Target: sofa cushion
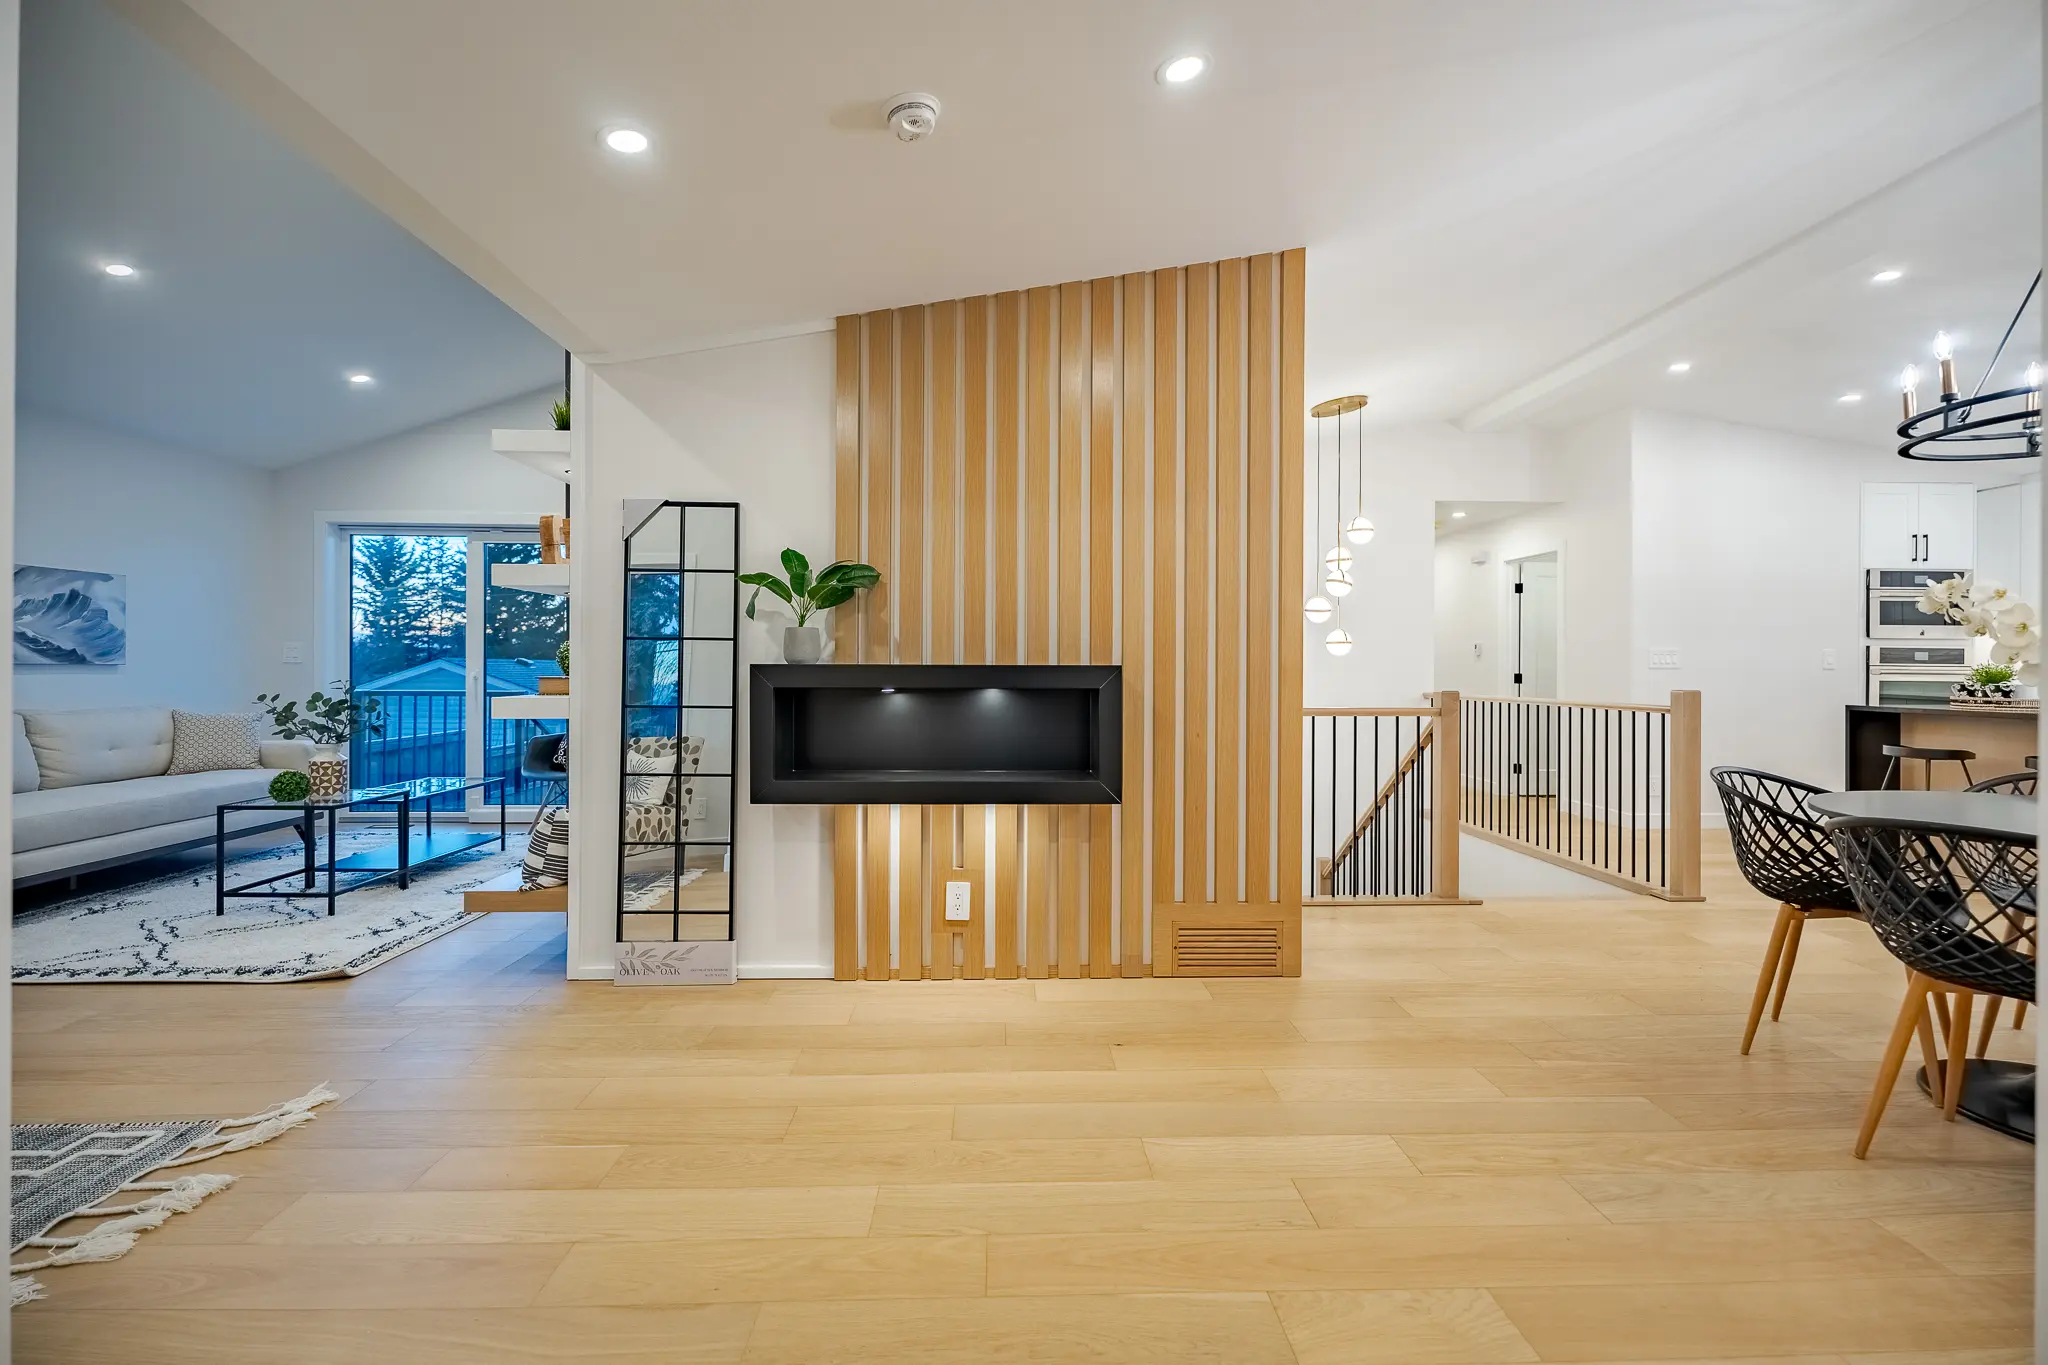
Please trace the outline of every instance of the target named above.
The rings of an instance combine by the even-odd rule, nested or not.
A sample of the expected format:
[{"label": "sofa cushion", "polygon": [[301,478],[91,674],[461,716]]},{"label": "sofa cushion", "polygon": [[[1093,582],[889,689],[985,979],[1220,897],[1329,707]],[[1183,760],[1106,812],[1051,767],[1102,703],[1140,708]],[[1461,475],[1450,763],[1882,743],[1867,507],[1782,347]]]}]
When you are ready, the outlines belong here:
[{"label": "sofa cushion", "polygon": [[173,753],[167,774],[172,775],[210,771],[252,769],[259,767],[259,746],[252,717],[246,715],[193,713],[174,709],[172,713],[173,727]]},{"label": "sofa cushion", "polygon": [[141,778],[20,793],[13,801],[13,847],[18,852],[38,849],[215,814],[219,804],[265,798],[273,770],[248,769]]},{"label": "sofa cushion", "polygon": [[20,713],[38,765],[43,790],[164,775],[172,758],[173,725],[169,708],[112,708],[64,711],[27,710]]},{"label": "sofa cushion", "polygon": [[12,716],[12,792],[17,794],[36,790],[40,785],[40,775],[32,748],[28,740],[22,717],[17,713]]}]

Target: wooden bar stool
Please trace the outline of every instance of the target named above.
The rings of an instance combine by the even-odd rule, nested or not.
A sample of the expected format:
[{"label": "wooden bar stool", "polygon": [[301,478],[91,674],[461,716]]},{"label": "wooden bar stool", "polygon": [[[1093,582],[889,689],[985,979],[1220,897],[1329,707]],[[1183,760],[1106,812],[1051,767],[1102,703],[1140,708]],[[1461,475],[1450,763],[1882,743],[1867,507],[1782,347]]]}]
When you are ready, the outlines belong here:
[{"label": "wooden bar stool", "polygon": [[1967,763],[1977,757],[1974,751],[1949,748],[1937,748],[1898,744],[1885,744],[1880,751],[1890,759],[1881,789],[1904,789],[1894,784],[1895,777],[1903,777],[1900,767],[1902,760],[1922,760],[1924,765],[1923,789],[1932,790],[1932,766],[1933,762],[1954,761],[1962,767],[1965,788],[1974,782]]}]

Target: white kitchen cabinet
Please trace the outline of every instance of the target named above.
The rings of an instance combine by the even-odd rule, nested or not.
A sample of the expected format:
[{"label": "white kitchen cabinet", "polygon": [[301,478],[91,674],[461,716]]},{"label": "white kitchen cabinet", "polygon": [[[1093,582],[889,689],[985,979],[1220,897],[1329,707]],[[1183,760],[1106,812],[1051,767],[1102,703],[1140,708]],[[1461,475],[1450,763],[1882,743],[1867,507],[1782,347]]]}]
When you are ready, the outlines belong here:
[{"label": "white kitchen cabinet", "polygon": [[1959,483],[1870,483],[1862,485],[1862,568],[1907,569],[1925,567],[1962,572],[1974,566],[1976,495],[1974,485]]}]

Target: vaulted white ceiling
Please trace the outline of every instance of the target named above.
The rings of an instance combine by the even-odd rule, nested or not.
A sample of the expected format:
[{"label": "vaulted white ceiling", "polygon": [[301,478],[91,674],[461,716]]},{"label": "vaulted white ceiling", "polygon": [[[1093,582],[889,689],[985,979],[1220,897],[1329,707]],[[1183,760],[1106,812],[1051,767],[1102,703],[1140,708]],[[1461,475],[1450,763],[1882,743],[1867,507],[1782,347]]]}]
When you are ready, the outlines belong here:
[{"label": "vaulted white ceiling", "polygon": [[[275,466],[358,444],[558,382],[563,366],[557,345],[154,43],[91,0],[30,0],[23,8],[18,350],[21,403],[252,465]],[[100,269],[107,260],[134,264],[135,276],[113,280]],[[346,382],[351,370],[374,376],[370,386]]]},{"label": "vaulted white ceiling", "polygon": [[[1044,0],[1028,5],[952,0],[351,0],[112,1],[565,344],[591,355],[633,357],[770,333],[851,311],[1303,244],[1310,247],[1309,392],[1370,391],[1375,421],[1545,422],[1570,412],[1578,385],[1605,383],[1598,400],[1649,401],[1656,389],[1613,382],[1613,368],[1684,342],[1710,355],[1711,321],[1774,305],[1808,323],[1838,297],[1756,288],[1806,235],[2028,113],[2040,100],[2039,13],[2030,0],[1259,0]],[[1922,237],[1889,247],[1877,222],[1802,257],[1814,280],[1851,279],[1863,256],[1910,255],[1916,289],[1972,269],[1970,333],[2040,238],[2025,197],[1995,186],[1985,251],[1941,255]],[[1790,412],[1806,388],[1848,385],[1896,347],[1822,326],[1741,387]],[[906,88],[935,92],[945,109],[935,137],[904,146],[881,129],[880,101]],[[622,120],[647,129],[654,151],[633,162],[603,152],[597,130]],[[1187,50],[1209,54],[1213,69],[1187,88],[1155,83],[1157,63]],[[2039,158],[1985,161],[2038,194]],[[1897,316],[1907,346],[1943,320]],[[1905,229],[1929,229],[1905,195]]]}]

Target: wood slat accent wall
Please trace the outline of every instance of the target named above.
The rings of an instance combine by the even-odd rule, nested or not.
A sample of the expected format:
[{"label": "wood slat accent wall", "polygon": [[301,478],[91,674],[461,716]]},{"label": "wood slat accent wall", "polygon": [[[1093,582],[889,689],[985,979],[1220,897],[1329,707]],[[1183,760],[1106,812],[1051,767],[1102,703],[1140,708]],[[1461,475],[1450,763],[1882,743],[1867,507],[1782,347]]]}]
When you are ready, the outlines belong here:
[{"label": "wood slat accent wall", "polygon": [[[846,980],[1300,973],[1299,877],[1274,859],[1300,844],[1300,760],[1292,741],[1301,703],[1301,626],[1291,591],[1301,552],[1304,253],[1299,250],[843,317],[837,323],[836,556],[874,563],[886,583],[832,623],[835,662],[1119,662],[1126,709],[1122,807],[842,807],[834,814],[835,975]],[[971,919],[945,920],[945,882],[973,884]]]}]

